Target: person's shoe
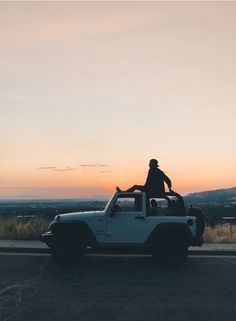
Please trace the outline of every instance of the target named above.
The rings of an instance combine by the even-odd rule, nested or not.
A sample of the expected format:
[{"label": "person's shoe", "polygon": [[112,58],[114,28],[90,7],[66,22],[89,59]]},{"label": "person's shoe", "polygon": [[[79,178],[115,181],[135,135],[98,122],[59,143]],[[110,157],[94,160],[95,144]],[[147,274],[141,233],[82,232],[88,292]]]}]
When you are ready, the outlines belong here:
[{"label": "person's shoe", "polygon": [[118,192],[122,192],[122,191],[117,185],[116,190]]}]

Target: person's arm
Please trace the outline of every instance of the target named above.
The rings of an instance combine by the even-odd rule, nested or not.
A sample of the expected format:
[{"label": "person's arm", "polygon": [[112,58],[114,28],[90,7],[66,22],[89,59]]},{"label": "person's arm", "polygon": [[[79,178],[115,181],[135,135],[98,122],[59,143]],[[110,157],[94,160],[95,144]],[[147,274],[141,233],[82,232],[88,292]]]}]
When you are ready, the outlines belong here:
[{"label": "person's arm", "polygon": [[150,170],[149,168],[147,179],[146,178],[145,186],[149,185],[150,181],[151,173],[150,174]]},{"label": "person's arm", "polygon": [[168,187],[170,192],[172,191],[171,187],[172,189],[172,184],[170,178],[166,175],[163,173],[163,179],[165,183],[166,183]]}]

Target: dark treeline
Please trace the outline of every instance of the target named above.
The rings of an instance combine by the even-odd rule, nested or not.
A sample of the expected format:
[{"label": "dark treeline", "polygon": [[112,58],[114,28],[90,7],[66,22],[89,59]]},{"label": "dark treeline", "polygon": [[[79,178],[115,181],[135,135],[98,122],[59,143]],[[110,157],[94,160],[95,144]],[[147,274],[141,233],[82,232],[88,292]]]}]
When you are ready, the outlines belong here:
[{"label": "dark treeline", "polygon": [[[45,200],[41,199],[39,200],[0,200],[0,216],[4,217],[9,216],[42,216],[46,218],[52,219],[55,215],[60,214],[73,212],[86,211],[102,210],[105,208],[107,201],[85,200],[78,200],[74,199],[68,200],[69,199],[63,200]],[[195,205],[203,210],[206,220],[207,225],[215,226],[217,224],[223,223],[228,220],[223,220],[223,217],[229,217],[236,218],[236,204],[226,205],[196,204]],[[161,212],[165,213],[166,211],[163,207]],[[234,222],[234,220],[228,222]]]},{"label": "dark treeline", "polygon": [[[207,225],[214,226],[218,224],[220,224],[228,222],[234,224],[236,224],[236,205],[217,205],[203,204],[205,205],[200,205],[197,207],[201,208],[204,214],[206,221]],[[232,220],[228,219],[224,219],[225,217],[230,218],[231,216]],[[232,219],[235,218],[235,220]]]},{"label": "dark treeline", "polygon": [[39,216],[37,215],[43,216],[47,218],[53,218],[55,215],[60,214],[73,212],[86,211],[101,210],[105,208],[106,203],[105,201],[81,200],[77,200],[71,199],[73,200],[0,200],[0,216]]}]

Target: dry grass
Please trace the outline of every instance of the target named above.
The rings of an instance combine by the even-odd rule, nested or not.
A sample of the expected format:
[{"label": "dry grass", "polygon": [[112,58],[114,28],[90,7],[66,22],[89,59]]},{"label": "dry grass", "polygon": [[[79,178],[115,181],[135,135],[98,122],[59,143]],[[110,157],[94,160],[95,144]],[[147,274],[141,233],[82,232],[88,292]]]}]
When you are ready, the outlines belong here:
[{"label": "dry grass", "polygon": [[[40,235],[44,232],[48,230],[49,220],[41,217],[37,217],[32,219],[18,219],[15,217],[9,217],[5,218],[0,218],[0,239],[30,240],[38,240]],[[211,243],[231,243],[236,242],[236,226],[234,225],[224,224],[226,225],[218,225],[214,228],[210,227],[206,227],[204,234],[204,241]]]},{"label": "dry grass", "polygon": [[227,224],[222,225],[218,225],[213,228],[211,227],[206,227],[204,234],[204,241],[208,243],[235,243],[236,241],[236,225],[231,225],[227,223]]},{"label": "dry grass", "polygon": [[19,219],[15,217],[9,217],[7,218],[1,218],[0,221],[0,239],[4,239],[25,240],[37,240],[39,239],[39,235],[48,230],[49,220],[46,219],[41,217],[37,217],[32,219]]}]

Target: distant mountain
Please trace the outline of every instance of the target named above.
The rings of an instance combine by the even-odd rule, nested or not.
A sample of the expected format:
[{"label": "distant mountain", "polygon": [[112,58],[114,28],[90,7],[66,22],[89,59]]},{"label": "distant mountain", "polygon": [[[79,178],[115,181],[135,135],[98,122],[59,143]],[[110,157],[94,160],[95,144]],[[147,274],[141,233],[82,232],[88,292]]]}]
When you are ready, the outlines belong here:
[{"label": "distant mountain", "polygon": [[236,203],[236,186],[232,188],[224,189],[220,189],[207,191],[195,193],[191,193],[185,196],[184,198],[187,203],[215,203],[220,204],[225,203],[229,204],[230,203]]}]

